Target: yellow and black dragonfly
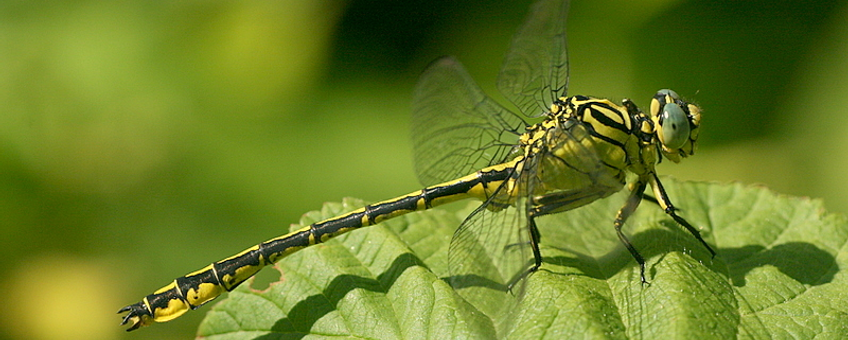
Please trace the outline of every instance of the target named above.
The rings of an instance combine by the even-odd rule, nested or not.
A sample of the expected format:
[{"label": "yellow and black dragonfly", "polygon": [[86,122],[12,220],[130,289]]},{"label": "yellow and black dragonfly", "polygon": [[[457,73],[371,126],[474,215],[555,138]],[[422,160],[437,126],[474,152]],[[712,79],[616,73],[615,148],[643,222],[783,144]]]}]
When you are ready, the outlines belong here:
[{"label": "yellow and black dragonfly", "polygon": [[[655,165],[664,158],[676,162],[695,153],[701,115],[700,107],[683,100],[672,90],[661,90],[653,97],[647,115],[628,99],[617,104],[605,99],[566,95],[568,83],[568,59],[566,45],[566,22],[568,3],[562,0],[539,0],[513,39],[497,81],[498,90],[524,115],[517,115],[487,97],[455,58],[443,57],[433,62],[424,72],[414,90],[412,128],[416,172],[425,188],[401,196],[366,206],[348,213],[318,222],[288,234],[271,239],[177,279],[134,304],[122,308],[119,313],[127,312],[122,324],[130,323],[129,331],[156,322],[169,321],[233,289],[263,268],[295,252],[352,230],[374,225],[391,218],[463,199],[476,199],[482,202],[461,224],[455,233],[449,249],[449,265],[455,286],[468,277],[481,277],[509,289],[542,266],[537,219],[542,216],[571,210],[620,191],[626,186],[628,173],[635,179],[629,184],[630,196],[611,222],[620,240],[640,266],[641,281],[645,282],[645,260],[620,229],[644,197],[649,197],[714,255],[714,251],[702,238],[698,230],[677,214],[655,171]],[[486,273],[476,272],[474,263],[481,256],[495,262]],[[653,196],[643,194],[650,184]]]}]

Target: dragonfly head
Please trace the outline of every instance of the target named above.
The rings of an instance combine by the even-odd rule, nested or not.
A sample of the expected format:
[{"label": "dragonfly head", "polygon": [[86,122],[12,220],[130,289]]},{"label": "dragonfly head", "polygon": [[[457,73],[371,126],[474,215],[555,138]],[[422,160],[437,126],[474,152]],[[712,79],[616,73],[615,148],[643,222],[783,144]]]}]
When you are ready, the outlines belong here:
[{"label": "dragonfly head", "polygon": [[650,112],[661,147],[662,152],[665,157],[676,163],[680,162],[681,158],[693,155],[696,149],[699,130],[701,111],[698,106],[681,100],[675,91],[664,89],[657,92],[651,102]]}]

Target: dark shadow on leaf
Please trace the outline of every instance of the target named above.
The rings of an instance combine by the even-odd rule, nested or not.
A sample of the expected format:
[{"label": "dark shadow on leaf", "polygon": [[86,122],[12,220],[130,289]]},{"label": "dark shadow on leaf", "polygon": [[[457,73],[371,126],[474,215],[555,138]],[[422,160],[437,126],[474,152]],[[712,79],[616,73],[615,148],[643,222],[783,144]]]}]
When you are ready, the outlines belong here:
[{"label": "dark shadow on leaf", "polygon": [[476,275],[456,275],[441,279],[450,285],[455,289],[459,289],[471,287],[482,287],[505,292],[508,291],[508,286],[503,284],[482,276]]},{"label": "dark shadow on leaf", "polygon": [[[774,266],[782,273],[803,284],[818,285],[831,282],[838,271],[835,259],[832,255],[810,243],[800,242],[791,242],[777,245],[768,249],[758,245],[752,245],[736,248],[718,248],[716,258],[712,259],[707,251],[692,235],[681,229],[672,221],[662,221],[666,229],[653,229],[631,236],[630,240],[645,258],[676,252],[685,251],[713,270],[728,276],[734,286],[740,287],[746,284],[745,277],[750,270],[767,265]],[[599,257],[583,254],[564,247],[548,245],[546,246],[570,253],[575,257],[545,257],[543,262],[576,268],[589,277],[605,280],[628,266],[637,266],[636,262],[623,246],[619,246],[608,253]],[[649,267],[647,275],[649,280],[655,274],[654,269]]]},{"label": "dark shadow on leaf", "polygon": [[354,289],[363,289],[374,292],[387,293],[389,289],[406,269],[415,266],[426,267],[422,261],[412,254],[406,253],[397,257],[389,268],[375,279],[352,275],[340,275],[334,278],[322,294],[311,296],[299,302],[287,313],[287,317],[278,320],[271,329],[271,333],[254,338],[258,340],[287,339],[300,339],[307,335],[318,320],[335,310],[338,302]]},{"label": "dark shadow on leaf", "polygon": [[722,248],[719,254],[727,259],[732,284],[738,287],[745,286],[746,282],[745,277],[752,269],[769,265],[775,267],[782,273],[803,284],[818,285],[831,282],[838,271],[834,256],[809,243],[801,242],[790,242],[788,243],[780,244],[768,249],[758,245],[754,245],[737,248]]},{"label": "dark shadow on leaf", "polygon": [[[596,279],[607,280],[625,268],[639,266],[623,245],[616,246],[607,253],[600,256],[589,255],[572,250],[566,246],[553,245],[544,243],[544,235],[542,243],[545,247],[557,249],[574,255],[573,257],[567,256],[544,257],[542,262],[574,268],[583,274]],[[651,229],[629,237],[630,240],[642,256],[647,259],[675,251],[679,252],[685,250],[703,263],[710,264],[714,262],[710,257],[709,252],[693,237],[684,230]],[[650,280],[652,268],[646,268]],[[614,229],[610,226],[610,232],[614,233]]]}]

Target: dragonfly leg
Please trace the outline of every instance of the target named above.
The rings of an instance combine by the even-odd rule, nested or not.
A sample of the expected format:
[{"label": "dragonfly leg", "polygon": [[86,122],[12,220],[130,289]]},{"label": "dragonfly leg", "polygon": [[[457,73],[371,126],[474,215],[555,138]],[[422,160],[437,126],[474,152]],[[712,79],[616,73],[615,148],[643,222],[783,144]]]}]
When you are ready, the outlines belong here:
[{"label": "dragonfly leg", "polygon": [[713,258],[716,256],[716,252],[712,248],[702,237],[699,231],[683,218],[676,214],[677,208],[674,207],[667,195],[657,175],[652,173],[651,175],[650,182],[655,194],[657,203],[664,211],[667,214],[673,218],[678,224],[682,226],[700,242],[711,254]]},{"label": "dragonfly leg", "polygon": [[623,244],[631,254],[640,267],[640,276],[642,284],[647,284],[648,283],[645,277],[645,260],[629,240],[623,233],[621,229],[627,219],[636,209],[642,200],[644,191],[647,185],[646,181],[641,178],[632,185],[630,194],[624,206],[619,211],[614,222],[614,226],[618,237]]},{"label": "dragonfly leg", "polygon": [[573,209],[584,205],[606,196],[611,192],[615,192],[617,189],[599,185],[581,189],[557,192],[533,198],[533,206],[527,213],[528,232],[530,237],[529,244],[532,250],[534,257],[534,262],[525,270],[521,272],[508,281],[507,287],[510,291],[514,285],[532,273],[539,269],[543,261],[539,246],[541,235],[535,221],[537,217]]},{"label": "dragonfly leg", "polygon": [[507,288],[510,292],[517,283],[539,269],[542,263],[542,258],[539,246],[540,238],[540,234],[535,222],[535,216],[532,209],[528,214],[528,232],[530,237],[529,244],[532,250],[534,258],[533,264],[525,270],[522,271],[509,280],[507,284]]},{"label": "dragonfly leg", "polygon": [[[642,194],[642,200],[650,202],[659,206],[661,205],[658,199],[656,198],[652,195],[645,193]],[[636,183],[634,182],[627,188],[631,190],[632,190]],[[679,211],[681,210],[676,207],[671,208],[675,211]]]},{"label": "dragonfly leg", "polygon": [[642,198],[644,200],[652,203],[658,205],[660,205],[659,201],[654,197],[652,195],[646,194],[643,193]]},{"label": "dragonfly leg", "polygon": [[528,218],[529,226],[530,242],[531,248],[533,252],[534,258],[534,264],[529,268],[528,272],[534,272],[541,266],[542,262],[542,258],[539,246],[540,238],[540,234],[536,225],[535,220],[535,215],[529,214]]},{"label": "dragonfly leg", "polygon": [[618,191],[621,188],[611,188],[607,186],[596,185],[584,189],[570,190],[552,193],[536,197],[533,200],[534,207],[531,209],[529,215],[536,217],[562,212],[574,209],[593,202],[610,194]]},{"label": "dragonfly leg", "polygon": [[611,188],[599,185],[581,189],[557,192],[533,198],[533,207],[527,212],[529,241],[534,257],[534,262],[529,267],[512,278],[506,286],[510,290],[518,282],[540,268],[543,260],[539,246],[541,235],[535,221],[537,217],[573,209],[584,205],[606,196],[611,192],[615,192],[616,188]]}]

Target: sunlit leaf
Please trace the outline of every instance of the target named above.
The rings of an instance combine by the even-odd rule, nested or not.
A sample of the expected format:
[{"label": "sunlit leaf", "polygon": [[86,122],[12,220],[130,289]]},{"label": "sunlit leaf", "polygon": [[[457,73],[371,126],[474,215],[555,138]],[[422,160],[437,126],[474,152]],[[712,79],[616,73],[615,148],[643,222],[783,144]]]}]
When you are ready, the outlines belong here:
[{"label": "sunlit leaf", "polygon": [[[280,262],[281,280],[262,292],[241,286],[209,312],[198,333],[205,339],[275,339],[309,337],[339,337],[385,339],[428,338],[438,339],[471,338],[560,339],[564,338],[747,339],[833,337],[848,334],[848,284],[844,273],[848,227],[843,217],[824,213],[820,201],[778,195],[764,188],[732,184],[680,183],[665,178],[666,186],[681,215],[694,224],[719,254],[714,258],[690,235],[654,205],[645,202],[624,228],[637,248],[647,259],[648,286],[640,283],[638,267],[616,237],[611,223],[625,196],[620,194],[573,211],[541,218],[543,268],[528,278],[522,294],[494,291],[491,296],[512,301],[496,315],[483,313],[475,307],[484,302],[463,299],[465,289],[490,289],[485,287],[451,288],[444,279],[448,277],[447,250],[454,229],[473,205],[455,215],[438,209],[397,218],[380,225],[353,232],[299,252]],[[303,225],[363,205],[359,200],[345,200],[343,204],[327,204],[321,212],[308,213]]]}]

